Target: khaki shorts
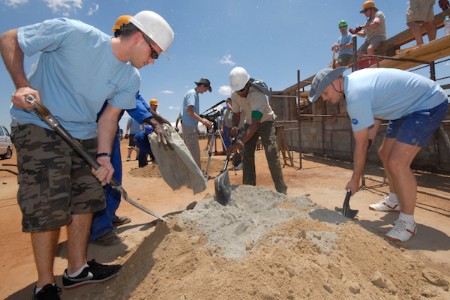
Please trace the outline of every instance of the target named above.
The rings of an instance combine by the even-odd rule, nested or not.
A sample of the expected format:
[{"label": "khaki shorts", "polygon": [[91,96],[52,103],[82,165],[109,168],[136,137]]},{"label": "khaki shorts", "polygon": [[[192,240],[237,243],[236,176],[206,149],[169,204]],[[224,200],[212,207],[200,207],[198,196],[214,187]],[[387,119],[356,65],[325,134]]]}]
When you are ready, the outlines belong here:
[{"label": "khaki shorts", "polygon": [[345,66],[351,64],[353,60],[353,55],[349,54],[342,54],[337,58],[336,63],[339,63],[340,66]]},{"label": "khaki shorts", "polygon": [[[37,232],[55,229],[70,223],[73,214],[91,213],[105,208],[105,200],[104,191],[100,183],[93,175],[89,166],[56,132],[30,124],[12,127],[12,139],[17,152],[18,178],[19,187],[18,194],[18,202],[23,215],[22,222],[22,231],[27,232]],[[97,147],[97,138],[79,141],[92,155],[96,155]]]},{"label": "khaki shorts", "polygon": [[410,0],[409,3],[406,14],[407,23],[414,22],[422,22],[434,20],[434,12],[433,8],[436,1],[434,0]]},{"label": "khaki shorts", "polygon": [[367,49],[369,45],[373,45],[371,46],[376,49],[377,47],[381,45],[381,43],[385,41],[385,40],[383,37],[377,36],[375,37],[374,37],[369,40],[366,39],[366,40],[361,46],[358,50],[358,52],[360,52],[367,53]]}]

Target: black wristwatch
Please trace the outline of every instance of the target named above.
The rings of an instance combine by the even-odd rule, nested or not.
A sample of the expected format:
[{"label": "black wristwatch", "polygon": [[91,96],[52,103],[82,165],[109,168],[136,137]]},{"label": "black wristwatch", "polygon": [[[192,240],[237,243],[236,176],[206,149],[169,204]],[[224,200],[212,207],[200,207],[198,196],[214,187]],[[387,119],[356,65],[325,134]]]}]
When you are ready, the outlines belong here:
[{"label": "black wristwatch", "polygon": [[104,153],[100,153],[96,154],[96,158],[103,157],[105,157],[106,156],[111,158],[111,154],[103,152]]}]

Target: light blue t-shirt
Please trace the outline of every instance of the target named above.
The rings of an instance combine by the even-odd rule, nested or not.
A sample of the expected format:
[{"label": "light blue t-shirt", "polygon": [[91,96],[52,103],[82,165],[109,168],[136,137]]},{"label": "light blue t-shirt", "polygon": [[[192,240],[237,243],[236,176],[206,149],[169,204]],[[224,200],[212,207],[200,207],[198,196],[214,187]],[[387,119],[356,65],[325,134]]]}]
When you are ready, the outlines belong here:
[{"label": "light blue t-shirt", "polygon": [[379,68],[373,69],[369,68],[354,72],[344,77],[344,89],[347,105],[347,111],[351,120],[353,131],[358,131],[369,127],[374,124],[374,119],[391,120],[395,120],[403,117],[413,112],[433,108],[447,100],[445,93],[437,83],[423,76],[409,72],[396,69]]},{"label": "light blue t-shirt", "polygon": [[[347,32],[348,33],[344,36],[341,35],[338,39],[337,43],[339,44],[337,45],[344,45],[348,44],[352,42],[352,36],[351,34]],[[348,54],[352,55],[353,54],[353,50],[351,47],[350,49],[341,47],[339,49],[338,55]]]},{"label": "light blue t-shirt", "polygon": [[[138,70],[130,64],[119,61],[112,52],[111,45],[111,37],[95,28],[76,20],[62,18],[49,20],[18,29],[18,39],[19,45],[25,55],[29,56],[41,52],[37,66],[28,76],[31,86],[39,91],[44,104],[68,132],[78,139],[87,139],[97,137],[97,114],[101,109],[106,99],[111,105],[123,109],[130,109],[135,107],[136,103],[135,96],[140,86],[140,76]],[[49,128],[34,112],[25,110],[12,106],[11,115],[14,124],[34,124],[42,127]]]},{"label": "light blue t-shirt", "polygon": [[192,128],[197,128],[198,122],[199,121],[193,118],[188,114],[186,110],[188,106],[193,106],[193,111],[198,114],[199,114],[199,96],[195,89],[191,89],[186,93],[184,97],[183,104],[181,112],[182,122],[183,125]]},{"label": "light blue t-shirt", "polygon": [[127,128],[129,125],[129,133],[134,135],[135,134],[139,133],[141,131],[141,127],[140,123],[136,120],[134,118],[130,117],[128,121],[128,123]]}]

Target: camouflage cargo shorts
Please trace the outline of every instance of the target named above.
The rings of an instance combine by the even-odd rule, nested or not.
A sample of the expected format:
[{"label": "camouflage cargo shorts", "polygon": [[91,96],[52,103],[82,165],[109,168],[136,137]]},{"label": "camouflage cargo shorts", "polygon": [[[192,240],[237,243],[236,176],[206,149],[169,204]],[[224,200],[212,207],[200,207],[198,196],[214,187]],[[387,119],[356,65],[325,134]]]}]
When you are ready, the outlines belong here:
[{"label": "camouflage cargo shorts", "polygon": [[[19,187],[18,194],[18,202],[23,215],[22,222],[22,231],[27,232],[35,232],[55,229],[70,223],[72,214],[90,213],[101,210],[105,207],[105,198],[103,188],[97,179],[93,176],[91,169],[83,159],[54,131],[29,124],[12,127],[12,139],[17,152],[18,178]],[[97,138],[79,141],[93,156],[97,153]]]}]

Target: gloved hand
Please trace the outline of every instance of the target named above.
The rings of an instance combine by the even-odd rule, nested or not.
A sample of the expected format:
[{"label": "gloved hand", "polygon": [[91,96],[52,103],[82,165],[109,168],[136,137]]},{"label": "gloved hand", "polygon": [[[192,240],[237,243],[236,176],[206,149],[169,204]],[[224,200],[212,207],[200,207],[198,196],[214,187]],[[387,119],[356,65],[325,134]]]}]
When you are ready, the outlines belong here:
[{"label": "gloved hand", "polygon": [[363,28],[362,26],[358,26],[354,29],[349,29],[349,32],[352,34],[356,34],[362,30]]}]

